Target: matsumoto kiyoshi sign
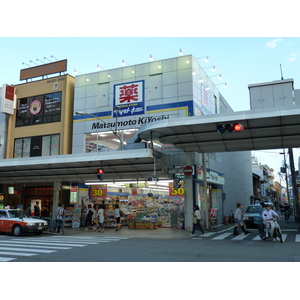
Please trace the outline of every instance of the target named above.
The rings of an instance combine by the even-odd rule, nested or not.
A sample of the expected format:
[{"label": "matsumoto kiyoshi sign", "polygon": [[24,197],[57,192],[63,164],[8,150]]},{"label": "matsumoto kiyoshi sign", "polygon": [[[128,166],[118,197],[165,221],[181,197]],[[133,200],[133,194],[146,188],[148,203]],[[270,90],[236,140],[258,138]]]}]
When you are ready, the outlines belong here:
[{"label": "matsumoto kiyoshi sign", "polygon": [[[114,84],[114,105],[120,107],[120,110],[118,112],[118,116],[122,117],[143,114],[145,113],[144,104],[145,103],[144,80],[139,81],[131,82],[126,83],[118,84]],[[114,112],[114,118],[116,115]]]},{"label": "matsumoto kiyoshi sign", "polygon": [[[163,120],[167,120],[171,117],[168,115],[163,115],[158,116],[150,116],[140,117],[136,119],[130,119],[122,121],[117,121],[118,128],[123,128],[135,126],[139,127],[143,125],[145,125],[149,123]],[[106,129],[115,128],[116,124],[114,120],[113,122],[105,122],[107,123],[100,122],[96,122],[92,124],[92,129]]]}]

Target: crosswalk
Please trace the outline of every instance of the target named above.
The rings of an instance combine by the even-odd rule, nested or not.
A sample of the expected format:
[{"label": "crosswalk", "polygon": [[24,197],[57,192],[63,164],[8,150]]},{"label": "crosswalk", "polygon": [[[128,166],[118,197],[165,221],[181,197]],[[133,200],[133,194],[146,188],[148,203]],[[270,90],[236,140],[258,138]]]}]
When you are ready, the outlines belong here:
[{"label": "crosswalk", "polygon": [[102,243],[116,242],[121,240],[128,239],[128,237],[114,237],[104,236],[100,237],[78,236],[57,236],[45,237],[21,238],[3,239],[4,236],[0,235],[0,262],[8,262],[19,258],[20,257],[26,257],[33,256],[41,254],[48,254],[62,250],[69,250],[78,247],[84,247],[90,245],[96,245]]},{"label": "crosswalk", "polygon": [[[255,230],[246,235],[243,233],[237,235],[237,236],[233,235],[231,231],[230,231],[208,232],[203,235],[195,236],[191,238],[196,240],[199,239],[223,240],[228,239],[235,241],[249,240],[254,241],[262,241],[260,237],[257,233],[257,230]],[[292,230],[282,230],[282,237],[283,241],[286,241],[288,236],[289,236],[289,241],[292,241],[297,243],[300,242],[300,234],[295,234],[297,233],[293,232],[298,230]],[[286,232],[288,233],[283,233]]]}]

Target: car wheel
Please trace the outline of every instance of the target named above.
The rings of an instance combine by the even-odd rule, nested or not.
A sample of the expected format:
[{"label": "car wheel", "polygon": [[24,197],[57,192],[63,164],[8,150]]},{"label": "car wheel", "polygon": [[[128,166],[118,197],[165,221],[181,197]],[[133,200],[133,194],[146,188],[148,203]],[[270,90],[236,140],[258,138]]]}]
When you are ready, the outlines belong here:
[{"label": "car wheel", "polygon": [[21,236],[22,234],[22,229],[20,225],[15,225],[12,230],[12,234],[15,236]]}]

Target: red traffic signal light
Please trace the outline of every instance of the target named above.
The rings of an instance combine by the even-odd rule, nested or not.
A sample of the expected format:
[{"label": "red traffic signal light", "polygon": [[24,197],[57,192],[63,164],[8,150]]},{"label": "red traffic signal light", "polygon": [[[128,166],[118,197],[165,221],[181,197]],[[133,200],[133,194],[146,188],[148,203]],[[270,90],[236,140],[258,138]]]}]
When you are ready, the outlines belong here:
[{"label": "red traffic signal light", "polygon": [[225,132],[229,132],[230,133],[236,131],[234,132],[239,132],[243,130],[244,128],[244,126],[240,123],[236,123],[232,124],[227,124],[223,125],[221,124],[217,125],[217,131],[222,134],[227,133]]},{"label": "red traffic signal light", "polygon": [[99,180],[103,180],[104,176],[104,171],[101,167],[100,169],[97,169],[97,177]]},{"label": "red traffic signal light", "polygon": [[102,168],[98,169],[97,170],[97,174],[104,174],[104,172]]},{"label": "red traffic signal light", "polygon": [[239,123],[235,123],[234,125],[233,123],[233,129],[238,132],[242,131],[244,128],[244,126],[243,125]]}]

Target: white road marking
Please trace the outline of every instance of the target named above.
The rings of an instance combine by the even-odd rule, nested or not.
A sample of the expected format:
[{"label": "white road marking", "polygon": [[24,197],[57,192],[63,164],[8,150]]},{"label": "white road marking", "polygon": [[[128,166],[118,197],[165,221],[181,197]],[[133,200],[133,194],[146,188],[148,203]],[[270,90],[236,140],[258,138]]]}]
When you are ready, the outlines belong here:
[{"label": "white road marking", "polygon": [[46,253],[52,253],[57,251],[54,250],[49,250],[33,249],[27,249],[19,247],[18,248],[14,247],[0,247],[0,250],[4,250],[17,251],[29,252],[32,251],[30,252]]},{"label": "white road marking", "polygon": [[240,234],[236,236],[233,238],[231,239],[234,240],[242,240],[246,238],[249,234],[245,235],[244,233],[242,234]]},{"label": "white road marking", "polygon": [[10,252],[0,251],[1,256],[2,255],[6,255],[19,256],[28,256],[39,255],[34,253],[30,253],[14,252]]},{"label": "white road marking", "polygon": [[0,257],[0,262],[7,262],[15,259],[17,258]]},{"label": "white road marking", "polygon": [[212,238],[212,240],[220,240],[224,239],[229,236],[233,234],[231,233],[222,233],[222,234],[217,236],[217,237]]}]

